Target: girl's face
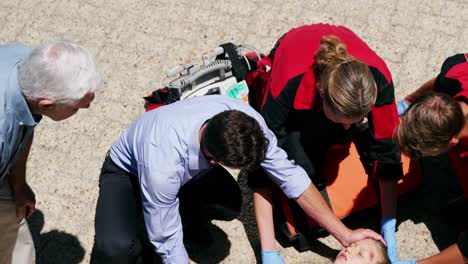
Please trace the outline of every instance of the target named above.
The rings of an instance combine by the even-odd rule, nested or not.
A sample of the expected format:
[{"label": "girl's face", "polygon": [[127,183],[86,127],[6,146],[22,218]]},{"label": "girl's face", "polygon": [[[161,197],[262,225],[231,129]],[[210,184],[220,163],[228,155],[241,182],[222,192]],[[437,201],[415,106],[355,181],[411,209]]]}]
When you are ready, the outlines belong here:
[{"label": "girl's face", "polygon": [[342,250],[337,256],[335,260],[334,264],[371,264],[375,263],[378,259],[383,259],[382,252],[379,246],[377,241],[369,238],[358,241],[352,244],[348,247]]}]

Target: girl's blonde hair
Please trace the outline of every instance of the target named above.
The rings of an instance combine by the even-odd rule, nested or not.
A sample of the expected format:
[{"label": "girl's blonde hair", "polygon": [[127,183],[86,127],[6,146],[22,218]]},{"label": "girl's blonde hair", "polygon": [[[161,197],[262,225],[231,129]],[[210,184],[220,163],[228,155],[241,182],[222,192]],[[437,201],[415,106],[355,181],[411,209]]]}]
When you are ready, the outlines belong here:
[{"label": "girl's blonde hair", "polygon": [[323,98],[328,107],[336,114],[348,118],[356,118],[365,116],[375,104],[377,96],[377,87],[368,65],[357,59],[347,53],[346,45],[336,36],[332,35],[322,37],[320,41],[320,47],[315,56],[315,72],[317,80],[323,93]]}]

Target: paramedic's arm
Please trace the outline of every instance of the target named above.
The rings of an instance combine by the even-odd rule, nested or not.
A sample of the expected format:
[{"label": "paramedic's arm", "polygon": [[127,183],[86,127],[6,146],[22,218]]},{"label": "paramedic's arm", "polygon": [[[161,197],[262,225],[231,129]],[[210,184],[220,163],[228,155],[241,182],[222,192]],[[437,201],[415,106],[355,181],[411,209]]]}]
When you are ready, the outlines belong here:
[{"label": "paramedic's arm", "polygon": [[[287,129],[287,123],[290,118],[291,108],[286,106],[287,102],[281,103],[269,93],[262,109],[262,115],[266,123],[277,139],[277,145],[285,150],[289,159],[294,161],[303,168],[304,168],[309,175],[313,172],[313,166],[304,150],[299,137]],[[267,251],[275,250],[276,246],[271,201],[272,189],[269,187],[255,188],[253,196],[254,206],[261,247],[262,250]]]},{"label": "paramedic's arm", "polygon": [[405,102],[409,105],[410,104],[418,97],[429,91],[433,91],[434,89],[434,83],[436,79],[437,78],[433,78],[425,83],[419,88],[415,91],[408,95],[404,98]]},{"label": "paramedic's arm", "polygon": [[[272,189],[269,185],[265,187],[254,188],[253,197],[253,204],[255,213],[261,248],[262,251],[271,251],[276,250],[276,242],[274,229],[274,225],[272,203]],[[273,132],[278,140],[278,145],[283,146],[287,137],[286,124],[290,109],[280,104],[269,94],[262,108],[262,115],[266,123]]]},{"label": "paramedic's arm", "polygon": [[381,215],[382,219],[390,217],[391,218],[396,218],[398,188],[397,181],[403,176],[400,153],[391,139],[377,139],[373,138],[371,142],[369,146],[362,146],[359,144],[369,144],[366,142],[355,142],[358,149],[364,147],[368,149],[367,153],[360,153],[363,164],[365,166],[369,176],[378,181],[380,191],[381,211]]},{"label": "paramedic's arm", "polygon": [[16,207],[16,214],[18,218],[29,217],[32,215],[35,209],[35,204],[36,202],[34,193],[26,181],[26,165],[30,150],[33,140],[33,135],[32,133],[18,159],[15,163],[9,175],[9,182],[13,190],[15,199]]},{"label": "paramedic's arm", "polygon": [[[293,120],[294,111],[292,111],[293,102],[282,100],[275,98],[269,93],[262,108],[262,115],[268,127],[272,130],[278,141],[278,146],[282,148],[287,153],[288,159],[293,160],[306,171],[306,173],[312,177],[314,172],[313,166],[302,145],[299,134],[287,128],[291,122],[300,122],[304,120]],[[262,251],[271,251],[276,249],[276,244],[273,221],[271,200],[272,190],[270,186],[260,188],[255,188],[253,196],[254,206],[261,247]],[[285,94],[294,89],[287,85],[284,89]],[[287,97],[284,98],[294,99],[294,96]]]},{"label": "paramedic's arm", "polygon": [[360,151],[360,156],[369,175],[374,179],[378,180],[380,189],[380,199],[382,207],[382,219],[389,217],[396,218],[397,198],[397,182],[403,175],[400,151],[392,139],[393,133],[397,126],[399,121],[397,110],[394,97],[394,91],[393,82],[385,83],[385,79],[377,82],[380,91],[375,105],[368,115],[369,134],[371,140],[358,140],[355,145]]},{"label": "paramedic's arm", "polygon": [[253,203],[259,237],[260,240],[261,250],[266,251],[271,251],[276,250],[276,243],[273,219],[272,198],[272,190],[269,186],[264,188],[256,188],[253,193]]},{"label": "paramedic's arm", "polygon": [[312,183],[305,171],[299,166],[295,165],[287,159],[286,153],[282,149],[277,146],[276,138],[271,131],[267,129],[265,125],[261,123],[263,127],[269,142],[266,158],[262,164],[263,169],[267,172],[272,179],[289,198],[295,199],[307,215],[315,220],[328,231],[344,246],[348,246],[352,243],[361,239],[368,237],[383,241],[382,237],[373,231],[365,229],[351,230],[344,225],[333,213],[329,208],[316,188]]},{"label": "paramedic's arm", "polygon": [[464,78],[464,74],[467,73],[462,71],[455,72],[451,71],[450,77],[446,77],[449,72],[454,67],[458,65],[463,64],[467,62],[467,57],[463,54],[457,54],[446,59],[442,64],[440,72],[437,77],[432,79],[428,81],[424,84],[417,90],[405,98],[408,103],[412,103],[413,100],[422,94],[428,91],[432,91],[445,93],[451,96],[453,96],[459,92],[463,87],[460,87],[460,82],[456,80],[460,78]]},{"label": "paramedic's arm", "polygon": [[390,217],[391,218],[396,218],[397,202],[398,195],[397,184],[397,180],[390,180],[380,179],[379,182],[379,186],[381,191],[380,195],[381,203],[381,213],[382,219]]},{"label": "paramedic's arm", "polygon": [[455,244],[450,246],[450,247],[435,255],[417,262],[419,264],[444,264],[448,263],[455,264],[463,264],[468,263],[468,258],[462,254],[458,245],[456,244]]},{"label": "paramedic's arm", "polygon": [[144,163],[139,165],[138,169],[145,223],[149,238],[154,247],[156,252],[161,256],[164,264],[171,263],[189,263],[189,258],[183,243],[183,236],[181,218],[178,209],[179,205],[179,201],[177,197],[181,185],[180,176],[183,172],[183,168],[177,158],[179,155],[175,148],[164,149],[164,146],[157,147],[150,143],[146,145],[146,159]]}]

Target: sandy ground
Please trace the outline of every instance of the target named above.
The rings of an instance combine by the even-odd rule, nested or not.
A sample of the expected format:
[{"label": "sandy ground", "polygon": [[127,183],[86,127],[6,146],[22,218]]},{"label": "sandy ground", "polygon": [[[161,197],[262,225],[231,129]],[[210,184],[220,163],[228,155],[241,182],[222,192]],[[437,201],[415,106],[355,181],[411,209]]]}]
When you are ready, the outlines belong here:
[{"label": "sandy ground", "polygon": [[[28,179],[36,194],[38,212],[30,222],[35,234],[38,259],[38,263],[88,263],[94,235],[94,212],[97,196],[99,171],[106,151],[122,130],[143,111],[142,96],[165,83],[165,72],[173,66],[190,59],[196,59],[204,52],[228,41],[251,44],[266,52],[272,48],[276,40],[290,28],[309,23],[324,22],[346,25],[363,38],[387,63],[393,75],[397,97],[400,98],[437,74],[443,60],[447,57],[466,50],[468,41],[468,2],[464,0],[405,1],[363,0],[344,1],[332,0],[251,1],[245,0],[228,1],[148,0],[90,1],[56,0],[2,0],[0,4],[0,43],[25,43],[33,46],[50,39],[68,39],[89,48],[95,55],[106,79],[105,86],[97,92],[96,100],[91,109],[83,111],[69,120],[59,123],[44,119],[38,127],[28,166]],[[204,255],[198,251],[192,254],[193,260],[200,263],[255,263],[258,241],[250,201],[246,199],[246,210],[241,219],[226,223],[216,223],[215,233],[220,240],[216,248],[207,249]],[[414,211],[402,209],[400,213],[403,217],[398,234],[401,258],[419,258],[438,252],[440,246],[428,228],[427,217],[412,218]],[[287,263],[329,263],[328,257],[333,257],[339,246],[332,237],[321,238],[313,251],[299,253],[292,247],[281,248],[281,253]]]}]

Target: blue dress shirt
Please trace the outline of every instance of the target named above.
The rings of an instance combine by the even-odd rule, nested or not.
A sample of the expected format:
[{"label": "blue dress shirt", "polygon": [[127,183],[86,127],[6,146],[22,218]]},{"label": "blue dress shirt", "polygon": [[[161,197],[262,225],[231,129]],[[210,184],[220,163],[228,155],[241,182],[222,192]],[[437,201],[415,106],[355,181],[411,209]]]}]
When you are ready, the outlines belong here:
[{"label": "blue dress shirt", "polygon": [[21,88],[18,81],[18,65],[31,53],[31,48],[23,45],[0,45],[0,184],[3,184],[3,180],[9,172],[22,151],[41,116],[33,117],[29,109],[26,101],[21,92]]},{"label": "blue dress shirt", "polygon": [[145,113],[128,127],[112,146],[110,152],[112,160],[121,168],[138,177],[140,183],[145,223],[150,239],[159,255],[163,258],[164,263],[188,263],[188,256],[183,243],[182,226],[178,208],[179,202],[177,196],[180,188],[197,175],[209,169],[210,165],[200,150],[200,144],[198,138],[199,131],[204,122],[219,113],[228,110],[239,110],[256,119],[261,126],[269,143],[265,160],[260,164],[271,178],[284,192],[289,198],[296,198],[302,194],[311,183],[309,178],[304,170],[287,159],[286,153],[278,147],[275,136],[267,127],[261,115],[248,105],[238,100],[224,96],[210,95],[183,100]]}]

